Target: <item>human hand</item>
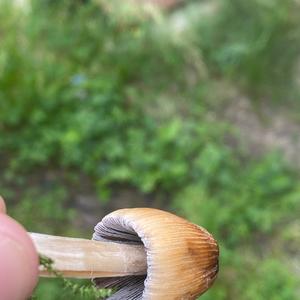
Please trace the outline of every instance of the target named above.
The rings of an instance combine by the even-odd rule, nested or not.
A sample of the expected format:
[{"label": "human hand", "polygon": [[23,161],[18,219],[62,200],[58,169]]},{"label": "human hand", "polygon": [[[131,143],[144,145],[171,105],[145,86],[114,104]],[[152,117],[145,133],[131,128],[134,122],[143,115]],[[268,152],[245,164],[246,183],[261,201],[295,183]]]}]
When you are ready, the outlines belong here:
[{"label": "human hand", "polygon": [[37,252],[31,239],[24,228],[17,222],[6,214],[6,208],[4,200],[0,197],[0,300],[25,300],[30,296],[37,283],[38,277],[38,269],[39,261]]}]

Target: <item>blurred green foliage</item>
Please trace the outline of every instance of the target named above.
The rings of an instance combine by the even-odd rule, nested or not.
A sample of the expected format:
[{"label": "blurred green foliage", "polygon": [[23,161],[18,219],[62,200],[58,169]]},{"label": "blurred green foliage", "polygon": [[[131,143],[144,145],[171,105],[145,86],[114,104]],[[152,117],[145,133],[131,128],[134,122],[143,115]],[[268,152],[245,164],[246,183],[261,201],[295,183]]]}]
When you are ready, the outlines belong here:
[{"label": "blurred green foliage", "polygon": [[199,36],[198,41],[206,61],[211,67],[212,72],[225,75],[236,82],[247,91],[252,93],[258,98],[265,96],[271,96],[277,100],[283,97],[292,99],[300,93],[295,87],[297,79],[296,73],[298,67],[297,63],[300,43],[300,31],[298,14],[300,5],[293,0],[282,1],[278,0],[256,0],[252,1],[226,0],[220,3],[217,12],[213,18],[206,16],[196,24]]},{"label": "blurred green foliage", "polygon": [[[196,183],[186,187],[182,192],[176,196],[175,207],[182,210],[193,222],[201,224],[212,232],[220,243],[221,255],[221,261],[219,281],[217,284],[219,288],[213,289],[206,294],[203,299],[291,299],[296,299],[296,289],[297,281],[286,268],[284,261],[284,256],[274,249],[268,249],[268,243],[274,233],[284,231],[283,224],[293,221],[285,218],[292,218],[296,219],[296,215],[299,211],[299,202],[300,186],[296,176],[295,177],[287,170],[277,155],[270,155],[258,162],[253,162],[246,165],[235,159],[234,155],[229,156],[216,149],[211,148],[209,158],[204,160],[201,169],[206,172],[198,179]],[[281,269],[281,273],[272,270]],[[297,213],[293,213],[297,206]]]},{"label": "blurred green foliage", "polygon": [[[32,230],[51,233],[64,234],[76,231],[72,226],[72,220],[76,214],[70,201],[73,186],[80,183],[80,174],[88,175],[100,197],[108,197],[111,186],[116,183],[131,186],[142,192],[167,195],[172,200],[168,206],[189,219],[205,227],[216,236],[220,243],[221,253],[220,275],[214,287],[201,298],[208,300],[239,299],[243,300],[270,299],[297,299],[297,281],[286,263],[288,257],[281,249],[282,239],[277,250],[270,249],[270,244],[299,214],[300,187],[297,172],[291,170],[277,153],[267,153],[262,157],[254,157],[238,145],[227,143],[228,136],[237,140],[232,127],[213,116],[226,104],[226,92],[216,90],[214,83],[222,80],[231,82],[258,96],[273,95],[276,86],[288,99],[291,91],[297,95],[295,72],[300,24],[295,15],[296,4],[292,1],[261,1],[225,0],[213,15],[197,21],[186,35],[180,37],[168,29],[167,17],[135,10],[117,2],[96,1],[83,5],[78,1],[32,1],[31,10],[14,9],[10,1],[0,1],[0,151],[1,161],[0,188],[5,197],[12,199],[12,215]],[[42,280],[36,292],[39,299],[66,299],[62,286],[54,280]],[[37,178],[46,170],[62,172],[72,186],[57,182],[52,186],[44,186]]]}]

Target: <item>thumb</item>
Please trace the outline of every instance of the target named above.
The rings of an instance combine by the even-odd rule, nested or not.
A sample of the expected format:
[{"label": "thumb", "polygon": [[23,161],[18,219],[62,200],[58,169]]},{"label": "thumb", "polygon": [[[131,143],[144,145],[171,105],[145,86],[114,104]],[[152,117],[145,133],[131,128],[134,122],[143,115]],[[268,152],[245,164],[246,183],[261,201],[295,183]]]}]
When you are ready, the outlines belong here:
[{"label": "thumb", "polygon": [[0,299],[19,300],[23,300],[30,296],[37,282],[38,276],[38,255],[31,239],[24,228],[12,218],[4,214],[5,208],[5,204],[2,198],[0,198],[0,279]]}]

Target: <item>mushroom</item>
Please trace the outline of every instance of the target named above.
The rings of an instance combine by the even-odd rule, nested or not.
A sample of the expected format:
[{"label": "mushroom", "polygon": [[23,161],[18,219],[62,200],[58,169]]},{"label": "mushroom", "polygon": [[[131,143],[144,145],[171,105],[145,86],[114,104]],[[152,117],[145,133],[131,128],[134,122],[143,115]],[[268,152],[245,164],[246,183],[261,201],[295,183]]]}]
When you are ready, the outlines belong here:
[{"label": "mushroom", "polygon": [[[54,262],[54,268],[64,276],[82,278],[92,278],[96,286],[100,288],[114,288],[117,292],[111,296],[109,300],[144,299],[164,300],[187,299],[195,299],[209,288],[216,278],[218,271],[218,261],[219,251],[218,246],[212,235],[202,228],[168,212],[156,209],[146,208],[120,209],[104,217],[96,226],[92,241],[87,240],[62,237],[57,237],[38,234],[31,234],[33,240],[39,253],[50,257]],[[49,276],[46,270],[40,269],[41,276]]]}]

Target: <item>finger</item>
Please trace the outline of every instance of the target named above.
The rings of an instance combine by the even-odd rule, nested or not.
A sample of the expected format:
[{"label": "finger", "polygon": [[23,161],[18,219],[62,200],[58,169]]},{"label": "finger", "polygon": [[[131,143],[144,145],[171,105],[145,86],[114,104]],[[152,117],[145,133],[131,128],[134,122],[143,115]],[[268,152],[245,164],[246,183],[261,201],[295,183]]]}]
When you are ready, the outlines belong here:
[{"label": "finger", "polygon": [[3,198],[0,196],[0,213],[6,213],[6,206]]},{"label": "finger", "polygon": [[30,296],[37,282],[38,276],[38,255],[35,249],[32,241],[23,227],[13,219],[6,215],[0,213],[0,294],[0,299],[5,299],[18,300],[25,299]]}]

